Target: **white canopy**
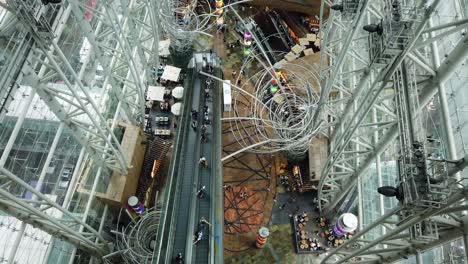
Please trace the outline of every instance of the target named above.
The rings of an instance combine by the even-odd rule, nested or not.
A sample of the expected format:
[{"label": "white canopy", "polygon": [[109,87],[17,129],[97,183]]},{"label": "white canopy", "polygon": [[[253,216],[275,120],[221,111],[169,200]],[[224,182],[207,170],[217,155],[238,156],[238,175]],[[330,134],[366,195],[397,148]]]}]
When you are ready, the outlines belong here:
[{"label": "white canopy", "polygon": [[293,61],[299,56],[295,54],[296,53],[290,52],[284,56],[284,59],[289,62]]},{"label": "white canopy", "polygon": [[183,97],[184,89],[182,86],[179,86],[175,87],[172,91],[172,96],[177,99],[179,99]]},{"label": "white canopy", "polygon": [[171,111],[173,114],[178,116],[179,114],[180,116],[181,106],[182,106],[181,103],[176,103],[171,106]]},{"label": "white canopy", "polygon": [[170,39],[166,39],[159,42],[158,50],[159,52],[159,56],[164,57],[168,57],[170,54],[169,48],[170,44]]},{"label": "white canopy", "polygon": [[301,46],[305,46],[309,45],[309,40],[306,38],[299,38],[299,43]]},{"label": "white canopy", "polygon": [[176,82],[178,81],[181,70],[182,69],[172,66],[168,65],[167,64],[161,77],[161,79],[167,80],[171,81]]},{"label": "white canopy", "polygon": [[303,49],[305,48],[297,44],[295,46],[291,48],[291,51],[295,53],[295,54],[299,54],[303,51],[301,50],[305,50]]},{"label": "white canopy", "polygon": [[157,86],[148,86],[147,96],[147,100],[156,101],[164,101],[164,99],[165,87]]},{"label": "white canopy", "polygon": [[317,34],[307,34],[307,38],[309,42],[315,42],[317,40],[316,35]]},{"label": "white canopy", "polygon": [[314,54],[314,52],[312,48],[308,48],[310,49],[306,49],[305,48],[304,53],[306,56]]}]

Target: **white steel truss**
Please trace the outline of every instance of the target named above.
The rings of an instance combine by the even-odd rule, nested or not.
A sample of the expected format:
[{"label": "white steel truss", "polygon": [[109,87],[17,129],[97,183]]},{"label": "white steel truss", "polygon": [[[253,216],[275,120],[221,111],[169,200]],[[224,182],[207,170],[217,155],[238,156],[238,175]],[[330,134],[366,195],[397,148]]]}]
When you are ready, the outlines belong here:
[{"label": "white steel truss", "polygon": [[[321,262],[324,263],[391,263],[400,259],[405,256],[418,254],[416,253],[428,250],[464,236],[467,221],[466,217],[457,217],[454,213],[468,209],[467,205],[459,205],[466,200],[467,193],[467,189],[457,187],[453,191],[445,206],[429,208],[418,214],[413,214],[407,217],[407,211],[403,206],[399,206],[387,212],[360,231],[342,245],[332,250]],[[464,157],[451,165],[448,171],[448,176],[451,177],[468,166],[468,157]],[[383,235],[373,240],[367,239],[365,235],[375,229],[389,228],[387,227],[393,227]]]},{"label": "white steel truss", "polygon": [[[369,3],[363,0],[360,5],[352,23],[347,23],[350,18],[338,12],[332,12],[325,28],[322,45],[322,62],[329,61],[329,66],[321,69],[322,78],[325,82],[324,89],[330,89],[328,97],[339,97],[338,104],[330,104],[329,111],[333,119],[330,133],[330,154],[322,173],[319,189],[320,207],[327,212],[331,212],[345,197],[354,187],[358,178],[375,160],[398,136],[397,119],[392,101],[394,96],[393,91],[393,74],[404,60],[413,65],[418,73],[421,106],[427,104],[437,91],[437,84],[446,80],[463,61],[466,56],[466,43],[462,39],[447,57],[444,64],[435,70],[421,55],[434,37],[421,38],[422,33],[427,33],[431,31],[427,23],[436,10],[439,1],[435,1],[432,5],[424,8],[424,13],[417,17],[414,32],[414,36],[409,42],[404,50],[397,54],[389,66],[366,58],[369,48],[367,37],[368,33],[361,29],[365,25],[380,20],[383,10],[373,2]],[[379,134],[379,140],[375,143],[371,136],[377,130]],[[358,23],[355,19],[362,19],[366,17],[367,21]],[[372,114],[378,115],[379,120],[373,120]],[[351,28],[359,26],[358,33]],[[324,6],[332,3],[323,0]],[[342,1],[333,1],[336,5]],[[365,12],[366,16],[362,16],[360,12]],[[446,28],[440,28],[442,32]]]},{"label": "white steel truss", "polygon": [[[96,230],[37,190],[4,168],[0,168],[0,178],[1,182],[0,191],[0,206],[2,210],[33,226],[43,230],[76,246],[83,249],[88,250],[90,254],[99,256],[104,254],[107,250],[107,243],[101,235]],[[8,190],[13,186],[18,187],[32,193],[38,199],[28,199],[17,197]],[[50,209],[58,210],[60,214],[54,217],[51,213],[46,213]],[[84,232],[77,232],[78,228],[82,228]]]},{"label": "white steel truss", "polygon": [[[343,245],[329,252],[322,263],[389,263],[411,255],[418,255],[427,250],[461,238],[466,241],[466,219],[459,214],[466,209],[466,188],[458,173],[466,166],[466,157],[457,160],[444,85],[454,74],[468,57],[468,39],[465,32],[468,21],[461,15],[453,15],[459,19],[449,23],[433,26],[432,20],[438,17],[442,1],[367,1],[342,0],[338,1],[322,1],[322,8],[334,7],[322,32],[321,77],[324,94],[323,102],[329,102],[323,112],[330,115],[331,128],[328,132],[330,140],[330,154],[322,173],[318,192],[322,214],[333,216],[353,193],[356,187],[360,227],[358,233]],[[385,208],[383,197],[378,195],[380,218],[363,223],[362,180],[371,166],[375,166],[376,175],[370,175],[379,186],[383,186],[381,158],[384,153],[397,156],[389,158],[397,164],[405,163],[406,142],[415,142],[418,136],[426,141],[426,132],[420,123],[422,114],[438,94],[444,127],[439,128],[444,134],[447,151],[446,158],[441,160],[448,163],[443,179],[454,181],[459,188],[448,188],[447,193],[441,192],[445,198],[439,201],[424,201],[432,204],[422,209],[415,198],[406,196],[395,209]],[[371,35],[362,29],[365,24],[370,31],[379,29],[376,25],[390,12],[383,6],[384,2],[405,4],[413,13],[411,27],[411,37],[406,37],[404,48],[388,51],[387,55],[373,56],[376,46]],[[446,51],[445,58],[441,59],[435,43],[457,33],[456,42]],[[400,169],[397,173],[398,182],[407,187],[405,175]],[[412,96],[415,105],[402,105],[402,98]],[[387,150],[394,145],[398,153]],[[353,13],[348,12],[354,3]],[[373,34],[386,35],[382,31]]]},{"label": "white steel truss", "polygon": [[[39,1],[30,0],[24,1],[9,0],[0,5],[13,15],[12,20],[20,21],[25,37],[20,46],[14,48],[16,61],[11,62],[7,71],[2,70],[1,82],[12,89],[9,94],[21,83],[31,86],[42,100],[61,122],[59,129],[56,134],[57,142],[65,127],[83,147],[62,207],[40,192],[44,177],[55,150],[50,151],[37,185],[33,187],[3,167],[25,118],[29,105],[24,108],[25,113],[20,115],[0,161],[0,203],[3,211],[23,221],[8,261],[14,261],[17,247],[23,236],[26,223],[44,231],[75,246],[72,259],[78,247],[95,256],[101,256],[107,252],[107,243],[96,230],[86,224],[88,214],[95,198],[96,189],[104,167],[125,175],[129,167],[128,161],[124,157],[120,143],[115,131],[117,122],[121,120],[137,125],[143,121],[146,83],[151,76],[149,65],[158,65],[158,25],[155,14],[155,1],[101,1],[95,6],[78,1],[64,1],[59,5],[44,5]],[[98,170],[83,214],[78,216],[69,212],[68,208],[79,177],[80,167],[90,163],[101,166]],[[83,46],[89,49],[79,63],[69,57],[71,50],[66,50],[60,45],[63,28],[71,19],[79,25],[80,33],[84,38]],[[33,199],[26,199],[7,191],[12,186],[33,193]],[[60,217],[50,215],[49,208],[60,212]],[[7,105],[13,97],[2,98],[2,106]],[[22,68],[17,77],[13,74],[18,68]],[[96,97],[96,87],[101,95]],[[108,105],[118,105],[115,109]],[[29,101],[35,96],[33,92]],[[5,114],[3,107],[0,113]]]},{"label": "white steel truss", "polygon": [[[127,4],[125,0],[118,4],[113,1],[101,1],[99,6],[93,9],[77,1],[70,1],[64,4],[61,20],[64,24],[72,12],[92,49],[104,73],[105,78],[101,89],[109,89],[109,96],[115,96],[122,104],[123,114],[127,120],[138,125],[142,119],[144,111],[144,97],[145,87],[144,80],[150,76],[147,68],[149,59],[157,57],[154,51],[157,40],[154,17],[150,14],[154,3],[150,1],[137,4],[135,0]],[[49,104],[51,109],[73,132],[78,140],[96,160],[100,161],[113,170],[126,174],[128,165],[123,156],[119,141],[112,131],[95,100],[90,96],[89,87],[85,86],[82,80],[57,44],[59,36],[55,36],[51,26],[41,17],[35,18],[37,11],[41,9],[40,5],[32,1],[16,1],[10,0],[8,4],[11,10],[16,10],[19,19],[35,41],[28,61],[28,65],[23,69],[23,73],[31,85],[36,88],[39,95]],[[46,84],[52,76],[60,76],[67,89],[58,89]],[[38,76],[34,70],[36,66],[41,64],[43,73]],[[87,17],[92,16],[93,26]],[[65,105],[71,105],[70,109],[66,109]],[[112,135],[110,139],[106,139],[108,135]],[[121,14],[117,14],[116,7]]]}]

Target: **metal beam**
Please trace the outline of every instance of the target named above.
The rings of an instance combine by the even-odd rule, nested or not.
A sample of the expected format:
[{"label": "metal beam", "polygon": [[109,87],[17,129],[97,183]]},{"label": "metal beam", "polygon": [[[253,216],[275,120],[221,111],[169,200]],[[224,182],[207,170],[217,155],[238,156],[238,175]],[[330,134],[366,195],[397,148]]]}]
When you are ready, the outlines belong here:
[{"label": "metal beam", "polygon": [[[90,226],[40,192],[6,169],[0,166],[0,173],[19,186],[32,193],[40,201],[49,207],[59,211],[64,215],[61,219],[54,218],[50,215],[39,209],[32,204],[26,202],[19,199],[8,191],[0,188],[0,200],[3,210],[23,221],[32,225],[46,232],[62,238],[76,246],[88,250],[93,254],[100,255],[106,252],[105,246],[106,242],[100,234]],[[82,227],[84,231],[89,233],[100,240],[97,244],[74,230],[75,225]],[[64,222],[63,219],[67,219],[71,221]]]},{"label": "metal beam", "polygon": [[[429,103],[429,102],[437,92],[438,84],[447,81],[453,74],[457,70],[458,66],[462,64],[468,56],[468,35],[465,35],[436,70],[436,75],[429,80],[421,89],[419,102],[422,108]],[[338,204],[355,185],[357,178],[365,172],[374,161],[376,156],[382,154],[385,149],[398,137],[398,128],[396,124],[391,127],[375,146],[373,151],[369,155],[358,167],[353,175],[341,185],[334,198],[326,207],[332,208]]]},{"label": "metal beam", "polygon": [[[388,230],[386,234],[375,239],[371,242],[363,245],[352,253],[347,255],[335,262],[336,264],[343,263],[348,260],[354,257],[359,256],[363,253],[375,246],[392,237],[402,232],[406,231],[406,229],[421,221],[430,217],[437,214],[445,208],[440,208],[438,209],[434,209],[415,216],[407,220],[392,230]],[[400,208],[396,208],[391,211],[382,217],[373,222],[373,223],[358,233],[342,245],[329,252],[329,254],[323,259],[321,263],[326,263],[329,258],[340,252],[340,250],[353,242],[379,224],[382,220],[391,216],[398,212]],[[456,203],[465,198],[466,193],[463,189],[451,196],[447,202],[448,207],[449,206]]]}]

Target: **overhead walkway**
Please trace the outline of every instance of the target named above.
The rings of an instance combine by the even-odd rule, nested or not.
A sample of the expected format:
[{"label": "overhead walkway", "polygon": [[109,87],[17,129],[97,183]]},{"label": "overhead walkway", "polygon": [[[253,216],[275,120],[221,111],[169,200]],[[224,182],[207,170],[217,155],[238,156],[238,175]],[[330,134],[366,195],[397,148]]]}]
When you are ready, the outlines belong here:
[{"label": "overhead walkway", "polygon": [[[209,90],[209,97],[205,98],[206,77],[199,75],[198,71],[204,66],[203,56],[208,57],[207,61],[211,64],[217,65],[216,61],[210,59],[208,54],[195,54],[195,58],[191,63],[188,73],[181,119],[179,123],[178,136],[176,140],[173,158],[165,197],[162,222],[158,231],[158,243],[159,247],[155,249],[153,263],[173,263],[175,257],[179,252],[183,254],[186,263],[222,263],[222,231],[222,219],[217,212],[222,210],[222,184],[220,154],[220,126],[219,91],[218,84],[213,81],[213,88]],[[204,122],[204,106],[208,107],[210,124],[207,125],[208,142],[201,142],[201,128]],[[194,236],[199,228],[199,223],[202,218],[209,222],[203,232],[203,239],[195,245],[193,244]],[[196,198],[196,193],[202,186],[206,186],[206,196],[202,199]],[[196,121],[196,129],[192,128],[191,124],[193,120],[191,113],[192,108],[199,112]],[[203,156],[208,160],[208,168],[204,168],[199,165],[199,159]]]}]

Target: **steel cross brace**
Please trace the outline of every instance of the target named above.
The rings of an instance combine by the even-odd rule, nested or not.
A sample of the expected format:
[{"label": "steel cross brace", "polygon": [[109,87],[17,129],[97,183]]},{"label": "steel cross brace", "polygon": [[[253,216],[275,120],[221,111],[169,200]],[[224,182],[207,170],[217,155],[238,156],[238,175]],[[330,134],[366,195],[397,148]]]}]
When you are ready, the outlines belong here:
[{"label": "steel cross brace", "polygon": [[[337,189],[328,191],[324,188],[329,180],[329,174],[333,169],[337,161],[341,159],[340,157],[347,148],[349,149],[349,143],[358,130],[360,125],[365,119],[367,115],[374,105],[382,92],[385,91],[386,85],[392,77],[393,73],[399,66],[417,41],[419,36],[425,27],[426,22],[435,11],[439,1],[436,1],[427,9],[423,18],[415,31],[415,36],[401,53],[393,60],[392,64],[382,69],[377,77],[369,84],[367,80],[372,79],[369,71],[363,76],[359,85],[363,86],[356,89],[363,89],[369,85],[367,91],[363,96],[362,102],[359,105],[351,118],[347,119],[348,123],[337,128],[342,133],[335,133],[332,139],[332,149],[326,164],[323,170],[321,180],[319,186],[320,207],[328,206],[332,207],[337,204],[335,202],[330,206],[329,201],[333,199],[323,197],[321,192],[325,190],[325,196],[334,198],[341,195],[336,195]],[[347,109],[354,105],[353,101],[348,103]],[[368,67],[372,68],[372,64]]]},{"label": "steel cross brace", "polygon": [[[61,238],[79,248],[89,251],[92,255],[101,256],[107,251],[107,241],[93,228],[43,194],[35,189],[5,168],[0,168],[0,177],[3,183],[0,189],[0,207],[9,214],[29,224],[50,234]],[[34,200],[21,199],[4,188],[6,182],[10,182],[33,194],[38,199]],[[83,234],[77,231],[78,227],[83,227]]]},{"label": "steel cross brace", "polygon": [[[145,9],[143,4],[137,5],[132,1],[127,5],[123,11],[123,15],[120,19],[115,9],[113,2],[104,1],[102,5],[101,11],[93,10],[93,20],[97,20],[96,27],[103,33],[93,33],[91,22],[84,18],[85,12],[91,12],[79,2],[74,0],[69,0],[72,10],[79,23],[80,27],[89,41],[93,46],[94,51],[103,68],[106,78],[104,82],[105,84],[109,83],[112,91],[119,101],[123,101],[122,107],[130,121],[134,124],[140,123],[144,114],[144,94],[146,87],[143,79],[150,80],[150,71],[147,70],[149,62],[146,57],[154,57],[154,53],[153,49],[156,38],[152,29],[149,25],[153,25],[153,23],[147,24],[150,22],[149,9]],[[117,39],[115,46],[109,47],[108,41]],[[143,25],[137,29],[136,24]],[[127,75],[123,75],[124,71]]]},{"label": "steel cross brace", "polygon": [[[70,97],[70,94],[66,91],[59,92],[59,91],[51,89],[45,84],[41,82],[38,76],[31,67],[31,64],[27,64],[23,69],[26,81],[35,89],[38,94],[60,120],[69,128],[71,133],[80,144],[87,149],[87,152],[96,160],[104,164],[111,169],[118,171],[126,171],[127,167],[123,168],[119,166],[119,163],[114,155],[116,149],[110,148],[103,148],[104,144],[108,142],[107,135],[103,135],[95,130],[95,127],[87,121],[83,119],[82,114],[76,112],[72,115],[69,116],[66,109],[63,104],[64,100],[61,98],[67,98],[71,101],[77,100],[81,100],[80,97]],[[86,107],[87,103],[82,102],[82,105],[74,104],[77,110],[81,111],[79,107]],[[87,137],[86,133],[89,133],[89,137]],[[90,116],[90,118],[94,118],[94,116]]]},{"label": "steel cross brace", "polygon": [[[33,30],[31,26],[22,21],[26,29],[32,36],[36,43],[32,53],[23,70],[23,75],[37,87],[42,88],[40,94],[45,97],[44,102],[50,103],[49,107],[63,122],[75,132],[74,134],[88,149],[92,154],[103,149],[97,146],[105,143],[109,146],[104,150],[110,158],[105,160],[106,165],[116,171],[126,174],[128,168],[128,164],[123,155],[118,139],[110,129],[105,118],[103,117],[99,108],[94,100],[91,96],[88,88],[84,86],[81,80],[60,48],[57,44],[58,36],[50,41],[51,47],[46,47],[44,43],[50,43],[42,38],[45,38]],[[66,116],[68,109],[58,101],[61,99],[53,95],[53,93],[43,93],[42,91],[46,91],[45,85],[40,82],[40,79],[33,68],[35,64],[33,60],[41,65],[53,71],[61,77],[68,89],[64,94],[65,97],[72,95],[77,107],[73,117]],[[84,133],[78,133],[81,129],[85,129],[89,126],[94,128],[94,130],[89,130],[95,137],[89,141],[98,143],[95,145],[86,144]],[[85,123],[90,123],[85,125],[82,120],[86,120]],[[46,58],[47,62],[40,58]],[[106,136],[111,135],[109,139]],[[81,120],[77,118],[81,116]],[[35,10],[28,10],[32,12]],[[59,63],[57,59],[61,60]]]},{"label": "steel cross brace", "polygon": [[[366,234],[384,224],[390,219],[399,218],[403,208],[398,206],[379,218],[375,220],[342,245],[333,250],[323,259],[321,263],[329,263],[330,257],[339,257],[332,263],[344,263],[353,258],[358,258],[364,261],[371,261],[368,263],[378,263],[387,262],[391,256],[401,258],[401,255],[411,255],[416,253],[415,249],[430,248],[462,236],[463,233],[459,227],[448,226],[441,234],[442,239],[438,239],[428,243],[422,243],[415,240],[408,240],[404,246],[390,245],[386,248],[379,248],[375,249],[374,247],[387,241],[394,240],[397,236],[399,241],[404,240],[407,235],[406,232],[408,228],[424,220],[429,220],[433,217],[444,213],[446,207],[429,209],[419,214],[414,214],[400,222],[397,226],[390,230],[384,235],[372,240],[363,239]],[[457,203],[465,199],[467,192],[463,189],[459,189],[451,195],[447,203],[447,207]],[[343,252],[343,248],[358,243],[358,249],[348,252]],[[448,240],[445,238],[447,235],[450,239]],[[411,210],[409,207],[404,210]],[[427,246],[429,243],[430,247]]]},{"label": "steel cross brace", "polygon": [[[329,208],[336,206],[346,195],[354,187],[358,177],[363,174],[366,170],[374,161],[376,156],[382,154],[398,136],[398,128],[396,124],[390,127],[380,138],[378,142],[374,146],[371,153],[366,158],[362,160],[353,173],[349,173],[349,178],[342,181],[339,186],[338,190],[334,190],[329,193],[325,194],[320,198],[326,203]],[[457,68],[465,59],[468,55],[468,35],[466,35],[459,42],[446,59],[436,71],[437,74],[426,82],[420,90],[420,102],[421,106],[425,106],[437,92],[437,83],[447,81]]]}]

